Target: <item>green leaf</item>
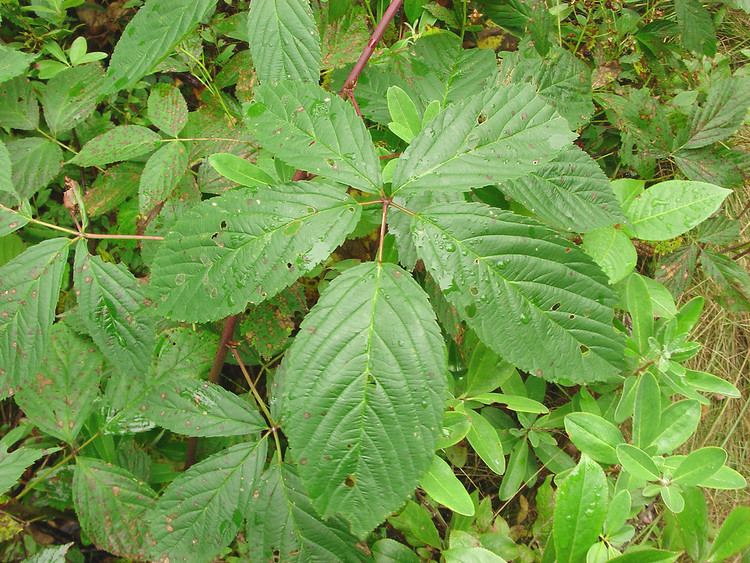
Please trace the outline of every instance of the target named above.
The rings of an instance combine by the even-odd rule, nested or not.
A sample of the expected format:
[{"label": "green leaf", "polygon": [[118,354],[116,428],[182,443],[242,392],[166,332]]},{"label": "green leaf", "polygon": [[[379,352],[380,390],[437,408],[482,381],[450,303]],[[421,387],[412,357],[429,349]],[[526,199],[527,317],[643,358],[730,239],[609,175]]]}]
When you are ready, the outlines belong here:
[{"label": "green leaf", "polygon": [[251,187],[258,187],[277,183],[269,174],[259,167],[245,159],[230,153],[218,153],[210,156],[208,160],[211,166],[220,174],[231,181],[244,186]]},{"label": "green leaf", "polygon": [[37,128],[39,121],[39,112],[38,105],[31,82],[24,77],[18,77],[0,85],[0,126],[10,129],[33,130]]},{"label": "green leaf", "polygon": [[[18,235],[14,234],[12,235],[8,235],[0,236],[0,266],[4,265],[11,260],[23,252],[28,247]],[[2,209],[0,209],[0,232],[3,232],[2,219]],[[15,216],[15,214],[10,215]]]},{"label": "green leaf", "polygon": [[364,553],[357,548],[358,539],[348,533],[346,523],[338,519],[320,520],[295,471],[291,466],[272,463],[255,483],[255,489],[247,508],[246,536],[253,539],[248,545],[250,558],[255,561],[271,561],[275,556],[283,561],[305,563],[311,561],[327,561],[332,558],[348,561],[365,560]]},{"label": "green leaf", "polygon": [[750,276],[745,268],[729,257],[703,248],[700,255],[700,263],[706,273],[717,285],[721,291],[718,300],[723,306],[731,311],[750,311]]},{"label": "green leaf", "polygon": [[678,552],[672,552],[664,550],[646,548],[638,549],[638,545],[635,550],[633,549],[621,556],[610,559],[608,563],[671,563],[677,560],[681,554]]},{"label": "green leaf", "polygon": [[69,131],[82,122],[94,112],[98,99],[106,88],[103,72],[99,64],[94,63],[65,69],[49,80],[42,96],[41,100],[44,111],[44,118],[52,134],[56,136]]},{"label": "green leaf", "polygon": [[683,148],[691,149],[704,147],[728,138],[742,125],[750,102],[750,79],[746,77],[729,77],[712,84],[705,103],[696,109],[693,113],[689,139]]},{"label": "green leaf", "polygon": [[255,90],[255,101],[246,109],[245,120],[253,135],[263,146],[286,163],[319,176],[349,185],[370,193],[378,193],[381,183],[380,166],[370,134],[350,103],[314,84],[285,81],[273,85],[263,84]]},{"label": "green leaf", "polygon": [[704,447],[693,451],[683,460],[674,472],[672,478],[672,482],[687,486],[698,485],[716,473],[724,464],[727,458],[727,454],[725,450],[719,447]]},{"label": "green leaf", "polygon": [[169,199],[178,184],[189,168],[188,153],[182,142],[169,142],[160,148],[150,156],[140,177],[139,198],[139,209],[142,215],[147,216],[153,208]]},{"label": "green leaf", "polygon": [[73,483],[73,502],[83,531],[99,548],[125,558],[140,560],[146,559],[151,539],[145,517],[154,505],[156,494],[149,486],[138,480],[126,470],[93,458],[77,457]]},{"label": "green leaf", "polygon": [[499,498],[502,500],[508,500],[516,494],[525,480],[528,468],[528,457],[529,451],[528,442],[525,438],[521,438],[516,444],[511,452],[505,474],[501,482],[499,490]]},{"label": "green leaf", "polygon": [[484,393],[491,392],[500,387],[513,373],[516,368],[478,341],[472,352],[467,364],[466,384],[463,396],[472,397]]},{"label": "green leaf", "polygon": [[648,371],[640,376],[635,398],[633,418],[633,434],[632,438],[635,445],[645,448],[652,444],[658,433],[661,423],[661,391],[657,381],[652,372]]},{"label": "green leaf", "polygon": [[678,27],[682,39],[682,43],[685,48],[698,54],[711,57],[716,54],[717,40],[711,15],[700,0],[675,0],[674,4]]},{"label": "green leaf", "polygon": [[21,199],[28,199],[40,189],[47,186],[57,175],[62,166],[63,158],[62,151],[58,145],[51,141],[38,137],[28,137],[8,141],[6,145],[12,161],[12,178],[15,189]]},{"label": "green leaf", "polygon": [[[448,299],[486,345],[518,367],[545,379],[583,382],[606,378],[617,373],[622,359],[623,343],[612,327],[614,297],[603,274],[583,252],[553,232],[531,220],[505,211],[478,204],[453,203],[433,205],[414,217],[412,228],[418,253]],[[528,342],[546,342],[545,347],[529,347]]]},{"label": "green leaf", "polygon": [[438,456],[434,456],[432,463],[428,470],[421,478],[419,485],[432,499],[459,514],[467,516],[474,516],[475,508],[471,498],[462,483],[457,479],[449,465]]},{"label": "green leaf", "polygon": [[70,244],[70,240],[63,238],[54,238],[33,246],[0,268],[0,352],[0,394],[29,382],[45,357],[61,284]]},{"label": "green leaf", "polygon": [[511,199],[519,202],[550,226],[563,230],[582,232],[587,232],[624,221],[624,217],[607,178],[595,160],[575,145],[570,145],[548,162],[537,166],[527,174],[501,183],[499,187]]},{"label": "green leaf", "polygon": [[663,485],[659,487],[660,495],[666,506],[671,512],[676,514],[682,512],[685,506],[685,502],[680,489],[677,485],[669,485],[665,486]]},{"label": "green leaf", "polygon": [[147,102],[147,115],[151,123],[167,134],[176,137],[181,132],[188,120],[188,111],[186,102],[178,88],[172,84],[158,83],[151,90]]},{"label": "green leaf", "polygon": [[699,486],[706,488],[711,488],[723,490],[736,490],[743,489],[747,486],[747,482],[743,475],[727,466],[722,466],[717,472],[710,477],[702,481]]},{"label": "green leaf", "polygon": [[278,81],[287,79],[296,81],[318,83],[320,79],[321,53],[318,29],[308,0],[262,0],[251,4],[247,22],[249,43],[255,70],[261,83]]},{"label": "green leaf", "polygon": [[609,504],[606,520],[604,526],[604,531],[609,537],[617,533],[626,523],[630,516],[632,503],[631,495],[628,490],[622,489],[614,495]]},{"label": "green leaf", "polygon": [[536,88],[537,92],[567,120],[571,129],[575,129],[588,122],[594,111],[592,100],[591,71],[586,64],[568,50],[553,46],[545,56],[540,56],[531,41],[523,41],[516,52],[502,53],[501,81],[517,83],[532,83]]},{"label": "green leaf", "polygon": [[442,552],[446,563],[506,563],[506,560],[493,552],[479,546],[471,547],[452,547]]},{"label": "green leaf", "polygon": [[651,278],[637,274],[645,284],[651,302],[653,315],[656,317],[669,319],[674,318],[677,313],[677,309],[672,295],[666,287],[657,281]]},{"label": "green leaf", "polygon": [[468,411],[467,414],[471,424],[470,428],[466,436],[472,448],[492,471],[499,475],[503,474],[505,470],[505,459],[502,444],[494,427],[483,417],[479,413],[472,411]]},{"label": "green leaf", "polygon": [[99,257],[88,255],[86,241],[82,240],[77,244],[74,271],[74,282],[83,322],[96,344],[122,373],[131,375],[147,373],[154,346],[154,319],[141,286],[124,265],[105,262]]},{"label": "green leaf", "polygon": [[16,484],[28,467],[49,452],[43,449],[39,449],[24,447],[16,448],[13,452],[8,453],[6,447],[0,448],[0,494],[4,494]]},{"label": "green leaf", "polygon": [[24,559],[23,563],[58,563],[66,561],[66,554],[75,543],[71,542],[66,544],[57,545],[43,549],[32,556],[28,558]]},{"label": "green leaf", "polygon": [[633,200],[644,192],[645,188],[645,181],[643,180],[628,178],[620,178],[610,182],[611,187],[618,201],[624,210]]},{"label": "green leaf", "polygon": [[137,125],[119,125],[87,142],[70,162],[83,167],[105,165],[110,163],[133,159],[148,153],[155,149],[160,138],[158,134],[148,128]]},{"label": "green leaf", "polygon": [[163,332],[157,340],[154,378],[159,379],[172,377],[176,374],[189,379],[205,379],[209,372],[219,341],[218,335],[209,330],[186,327],[174,327]]},{"label": "green leaf", "polygon": [[683,400],[672,404],[661,413],[661,425],[651,443],[656,449],[656,454],[671,453],[691,437],[697,428],[701,417],[701,406],[696,400]]},{"label": "green leaf", "polygon": [[702,392],[717,394],[732,398],[738,398],[742,395],[736,386],[720,377],[709,373],[689,369],[685,371],[685,382],[692,387]]},{"label": "green leaf", "polygon": [[300,466],[300,475],[316,509],[324,519],[337,513],[350,522],[353,534],[362,537],[402,504],[432,462],[435,440],[441,428],[446,370],[444,342],[425,293],[407,273],[393,264],[365,263],[349,269],[333,280],[301,324],[300,331],[286,354],[280,373],[283,427]]},{"label": "green leaf", "polygon": [[0,84],[24,73],[30,64],[36,57],[36,55],[28,54],[6,46],[0,43]]},{"label": "green leaf", "polygon": [[111,167],[103,172],[98,174],[92,185],[84,194],[84,201],[88,215],[92,218],[102,215],[116,209],[129,197],[138,193],[140,177],[143,167],[140,163],[125,162]]},{"label": "green leaf", "polygon": [[395,134],[408,143],[418,134],[422,127],[420,114],[416,106],[409,96],[404,90],[397,86],[391,86],[387,92],[388,106],[392,121],[388,126]]},{"label": "green leaf", "polygon": [[426,507],[413,501],[408,500],[403,508],[398,515],[390,517],[388,521],[392,526],[403,533],[409,543],[413,545],[425,544],[440,549],[441,547],[441,540],[436,527],[432,519],[432,515]]},{"label": "green leaf", "polygon": [[197,322],[220,319],[245,309],[248,302],[257,304],[273,296],[326,259],[355,227],[360,215],[360,207],[341,187],[322,183],[299,182],[258,189],[239,188],[195,206],[178,220],[160,247],[153,264],[151,285],[161,297],[159,306],[162,313],[176,319]]},{"label": "green leaf", "polygon": [[620,444],[625,443],[625,439],[617,426],[605,419],[595,414],[583,412],[577,412],[566,415],[564,424],[573,444],[582,452],[598,462],[610,464],[617,464],[618,460],[615,448]]},{"label": "green leaf", "polygon": [[376,563],[420,563],[420,558],[408,547],[403,544],[389,538],[383,538],[376,541],[372,546],[372,554]]},{"label": "green leaf", "polygon": [[[4,143],[0,139],[0,204],[6,204],[12,206],[19,204],[22,201],[14,187],[12,179],[12,164],[10,155]],[[13,213],[8,210],[4,210],[4,214],[8,216],[6,220],[11,222]],[[3,234],[7,234],[5,229],[12,229],[9,226],[3,229]],[[12,232],[12,230],[7,230],[7,232]]]},{"label": "green leaf", "polygon": [[150,532],[155,542],[150,550],[153,559],[160,560],[167,557],[170,561],[210,561],[235,539],[266,461],[267,442],[265,437],[259,441],[237,444],[202,461],[181,474],[167,487],[149,516]]},{"label": "green leaf", "polygon": [[503,404],[511,411],[539,414],[546,414],[550,410],[543,404],[523,396],[511,395],[500,393],[481,393],[470,397],[471,400],[480,402],[489,405],[497,403]]},{"label": "green leaf", "polygon": [[412,142],[399,160],[392,179],[392,194],[423,189],[444,189],[461,191],[509,180],[528,174],[540,165],[550,161],[576,137],[570,132],[566,122],[527,85],[496,88],[473,96],[446,109],[435,117]]},{"label": "green leaf", "polygon": [[152,73],[160,62],[171,54],[177,44],[201,22],[209,17],[214,11],[216,0],[147,0],[125,27],[120,39],[115,46],[107,73],[112,82],[115,90],[131,89],[141,78]]},{"label": "green leaf", "polygon": [[640,239],[658,241],[674,238],[688,231],[702,222],[715,212],[731,191],[711,184],[679,180],[671,180],[654,185],[632,201],[624,210],[630,221],[630,226],[634,234]]},{"label": "green leaf", "polygon": [[566,562],[577,563],[584,560],[588,550],[597,540],[606,518],[608,493],[606,477],[601,467],[584,454],[579,463],[564,480],[557,491],[553,525],[553,534],[556,553],[556,561],[560,563]]},{"label": "green leaf", "polygon": [[[695,561],[705,561],[709,540],[708,536],[709,528],[707,504],[702,490],[696,487],[683,488],[684,509],[680,513],[676,514],[674,520],[675,524],[674,533],[678,536],[677,541],[681,540],[689,556]],[[673,546],[675,542],[670,542]]]},{"label": "green leaf", "polygon": [[648,481],[655,481],[659,479],[661,474],[659,470],[651,457],[638,447],[627,444],[619,444],[616,449],[617,456],[625,471],[626,471],[636,478]]},{"label": "green leaf", "polygon": [[723,523],[713,544],[709,556],[709,561],[724,561],[746,548],[750,545],[750,507],[742,506],[735,507]]},{"label": "green leaf", "polygon": [[249,402],[248,397],[243,398],[210,382],[180,378],[180,379],[165,382],[151,391],[142,405],[140,411],[156,424],[173,432],[189,436],[239,436],[254,433],[266,429],[266,425],[262,417]]},{"label": "green leaf", "polygon": [[634,270],[637,260],[637,252],[629,237],[620,229],[613,227],[601,227],[590,231],[583,235],[583,241],[581,247],[602,269],[608,275],[610,285],[618,283]]},{"label": "green leaf", "polygon": [[102,376],[104,367],[104,359],[91,342],[75,334],[66,324],[59,323],[52,326],[50,344],[43,362],[44,369],[28,380],[15,395],[16,402],[31,422],[44,432],[68,443],[73,444],[84,423],[95,408],[95,401],[99,395],[99,382]]}]

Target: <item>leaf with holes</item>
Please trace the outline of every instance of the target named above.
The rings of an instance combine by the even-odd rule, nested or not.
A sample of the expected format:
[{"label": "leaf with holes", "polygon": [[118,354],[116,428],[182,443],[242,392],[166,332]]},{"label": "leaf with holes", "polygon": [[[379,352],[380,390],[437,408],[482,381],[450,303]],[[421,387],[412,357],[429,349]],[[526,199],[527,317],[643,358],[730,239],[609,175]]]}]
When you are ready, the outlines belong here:
[{"label": "leaf with holes", "polygon": [[84,423],[95,408],[95,401],[99,395],[99,382],[104,372],[104,359],[91,341],[75,334],[66,324],[59,323],[52,326],[50,345],[44,360],[44,369],[39,371],[23,385],[15,395],[15,399],[26,415],[39,429],[68,443],[73,444]]},{"label": "leaf with holes", "polygon": [[572,144],[548,162],[539,166],[526,175],[501,183],[499,187],[511,199],[519,202],[546,223],[559,229],[584,233],[599,228],[621,223],[625,220],[609,181],[597,163],[583,151]]},{"label": "leaf with holes", "polygon": [[246,536],[254,539],[248,546],[251,560],[269,561],[278,556],[280,561],[305,563],[313,561],[327,562],[332,558],[348,561],[366,561],[365,555],[357,546],[358,540],[349,533],[345,522],[338,519],[320,520],[296,472],[291,466],[272,463],[256,482],[255,490],[248,507],[246,526]]},{"label": "leaf with holes", "polygon": [[[623,353],[623,339],[612,327],[615,298],[603,273],[586,255],[568,241],[534,221],[509,212],[474,203],[435,204],[414,217],[412,228],[418,253],[448,299],[486,345],[515,365],[540,377],[554,381],[582,382],[601,380],[617,374],[621,368]],[[545,342],[545,347],[529,347],[528,342]]]},{"label": "leaf with holes", "polygon": [[432,462],[435,440],[441,428],[446,374],[445,346],[426,295],[407,272],[392,264],[365,263],[347,270],[332,282],[302,323],[299,333],[286,355],[281,370],[282,424],[300,467],[300,475],[315,508],[324,519],[338,514],[350,522],[352,533],[361,538],[402,504]]},{"label": "leaf with holes", "polygon": [[558,115],[529,85],[496,88],[477,94],[449,107],[435,117],[415,138],[399,160],[392,179],[392,193],[429,189],[443,189],[461,191],[514,179],[530,173],[538,166],[550,161],[577,136],[568,130],[567,121]]},{"label": "leaf with holes", "polygon": [[144,518],[153,507],[157,495],[149,486],[137,479],[125,469],[109,464],[97,459],[78,456],[76,460],[76,465],[73,483],[73,502],[83,530],[96,546],[119,556],[129,559],[141,560],[146,559],[151,538]]},{"label": "leaf with holes", "polygon": [[84,324],[97,345],[123,374],[137,375],[147,373],[151,360],[155,336],[154,320],[143,291],[135,277],[123,265],[104,262],[100,257],[89,255],[85,241],[81,240],[77,245],[74,269],[74,280],[77,297]]},{"label": "leaf with holes", "polygon": [[202,461],[181,474],[167,487],[149,516],[150,532],[155,541],[150,551],[154,560],[167,558],[171,561],[210,561],[235,538],[247,511],[252,496],[266,460],[267,436],[258,441],[237,444]]},{"label": "leaf with holes", "polygon": [[248,397],[242,398],[213,383],[180,378],[176,380],[168,381],[152,390],[140,408],[143,414],[158,425],[173,432],[189,436],[240,436],[258,432],[266,428],[264,420],[250,402]]},{"label": "leaf with holes", "polygon": [[245,121],[260,144],[287,163],[321,177],[350,185],[370,193],[377,193],[381,183],[380,164],[369,132],[350,104],[316,85],[284,81],[273,85],[264,84],[257,88],[255,100],[246,110]]},{"label": "leaf with holes", "polygon": [[153,265],[151,283],[156,293],[160,294],[160,311],[175,319],[198,322],[218,319],[244,310],[248,303],[257,304],[273,296],[326,259],[355,227],[360,215],[360,207],[341,187],[317,182],[300,182],[259,189],[241,188],[197,205],[177,222],[160,248]]},{"label": "leaf with holes", "polygon": [[176,137],[181,132],[188,120],[188,111],[186,102],[178,88],[174,85],[162,83],[158,83],[152,88],[147,101],[147,115],[151,122],[166,134]]},{"label": "leaf with holes", "polygon": [[119,125],[87,142],[70,162],[83,167],[92,166],[100,166],[115,162],[129,160],[146,154],[155,149],[160,138],[158,134],[148,128],[137,125]]},{"label": "leaf with holes", "polygon": [[140,177],[139,196],[139,208],[142,215],[147,216],[154,207],[161,204],[170,197],[182,178],[188,170],[188,155],[185,146],[178,142],[170,142],[158,149],[148,160]]},{"label": "leaf with holes", "polygon": [[47,353],[50,333],[70,244],[70,240],[63,238],[54,238],[33,246],[0,268],[0,396],[19,385],[27,384]]},{"label": "leaf with holes", "polygon": [[275,82],[286,79],[318,83],[320,79],[321,56],[320,39],[314,17],[308,0],[260,0],[251,4],[247,20],[248,41],[256,73],[261,82]]},{"label": "leaf with holes", "polygon": [[113,51],[107,75],[112,81],[113,90],[130,89],[143,77],[153,72],[159,62],[168,56],[179,42],[202,21],[209,17],[214,11],[216,0],[147,0],[125,28]]}]

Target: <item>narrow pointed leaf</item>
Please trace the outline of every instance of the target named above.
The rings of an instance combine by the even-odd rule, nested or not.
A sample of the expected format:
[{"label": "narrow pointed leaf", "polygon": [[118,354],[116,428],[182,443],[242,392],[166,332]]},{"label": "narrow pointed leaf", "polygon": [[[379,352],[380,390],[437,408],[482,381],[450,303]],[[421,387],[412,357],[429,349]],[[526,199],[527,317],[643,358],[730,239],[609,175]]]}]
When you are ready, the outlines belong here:
[{"label": "narrow pointed leaf", "polygon": [[261,82],[274,82],[286,79],[318,83],[320,79],[321,51],[318,29],[308,0],[260,0],[251,3],[248,19],[248,40],[255,70]]},{"label": "narrow pointed leaf", "polygon": [[624,469],[634,477],[648,481],[654,481],[660,479],[660,472],[656,465],[651,457],[638,447],[627,444],[622,444],[616,447],[617,456]]},{"label": "narrow pointed leaf", "polygon": [[462,483],[458,479],[449,465],[440,457],[434,456],[432,464],[427,472],[422,476],[419,485],[432,499],[458,513],[469,517],[474,515],[475,508],[472,500]]},{"label": "narrow pointed leaf", "polygon": [[649,371],[640,376],[634,404],[633,423],[633,434],[632,438],[635,445],[644,448],[650,446],[658,434],[662,415],[660,387],[654,375]]},{"label": "narrow pointed leaf", "polygon": [[722,525],[720,530],[712,546],[709,556],[709,561],[724,561],[746,548],[750,545],[750,507],[744,506],[740,506],[733,509]]},{"label": "narrow pointed leaf", "polygon": [[91,458],[77,457],[73,485],[73,502],[82,527],[88,537],[99,548],[125,558],[140,560],[146,559],[151,538],[145,520],[146,513],[152,509],[157,495],[150,487],[137,479],[125,469]]},{"label": "narrow pointed leaf", "polygon": [[446,189],[460,191],[517,178],[531,172],[539,165],[550,161],[574,139],[575,135],[568,130],[567,122],[539,97],[530,85],[493,88],[449,107],[433,119],[412,142],[399,161],[392,180],[393,193],[423,189]]},{"label": "narrow pointed leaf", "polygon": [[0,395],[30,381],[47,352],[50,330],[53,322],[64,269],[71,241],[64,238],[54,238],[33,246],[0,268]]},{"label": "narrow pointed leaf", "polygon": [[15,400],[29,420],[46,433],[72,445],[84,423],[95,407],[95,400],[99,395],[99,384],[104,368],[104,359],[91,341],[75,334],[66,324],[59,323],[52,326],[50,344],[43,362],[44,369],[39,371],[27,381],[15,395]]},{"label": "narrow pointed leaf", "polygon": [[276,557],[283,561],[304,563],[311,562],[323,563],[333,560],[358,561],[366,559],[364,553],[357,548],[358,540],[348,532],[346,523],[338,519],[323,520],[318,516],[297,475],[291,466],[273,463],[259,478],[249,504],[247,515],[246,536],[254,539],[249,544],[251,560],[269,561]]},{"label": "narrow pointed leaf", "polygon": [[474,450],[491,470],[501,476],[505,470],[505,459],[502,444],[495,428],[483,417],[478,413],[471,411],[468,414],[471,425],[466,437]]},{"label": "narrow pointed leaf", "polygon": [[274,184],[275,180],[269,174],[259,167],[245,159],[230,153],[218,153],[210,156],[208,160],[212,167],[220,174],[226,178],[241,185],[249,187],[255,187]]},{"label": "narrow pointed leaf", "polygon": [[210,561],[234,539],[245,516],[257,480],[265,464],[267,451],[267,440],[264,436],[259,442],[238,444],[216,454],[193,466],[173,481],[167,488],[150,514],[150,531],[155,541],[151,551],[154,559],[161,560],[166,557],[171,561]]},{"label": "narrow pointed leaf", "polygon": [[553,524],[553,533],[556,552],[556,561],[563,563],[576,563],[584,560],[588,549],[597,541],[606,517],[608,491],[606,477],[601,467],[595,462],[584,455],[579,463],[564,480],[557,492]]},{"label": "narrow pointed leaf", "polygon": [[370,193],[377,193],[381,185],[380,166],[371,137],[362,120],[348,102],[316,85],[284,81],[273,85],[261,85],[256,91],[255,101],[247,109],[245,120],[253,135],[263,146],[288,164],[316,175],[349,185]]},{"label": "narrow pointed leaf", "polygon": [[[603,273],[585,254],[565,240],[532,220],[504,211],[477,204],[455,203],[434,205],[415,217],[412,229],[419,254],[449,300],[484,343],[518,367],[549,380],[592,381],[617,374],[622,359],[623,342],[612,327],[614,296]],[[528,342],[546,342],[544,347],[529,347]]]},{"label": "narrow pointed leaf", "polygon": [[85,241],[81,240],[78,244],[75,257],[74,280],[78,301],[84,324],[97,345],[121,372],[136,375],[146,373],[150,364],[155,338],[155,321],[140,284],[124,265],[105,262],[99,257],[89,255]]},{"label": "narrow pointed leaf", "polygon": [[444,342],[425,293],[405,271],[392,264],[367,263],[347,270],[331,283],[303,322],[282,366],[283,425],[300,467],[300,475],[318,512],[325,518],[338,514],[348,520],[355,535],[362,537],[402,504],[432,461],[435,439],[442,426],[446,366]]},{"label": "narrow pointed leaf", "polygon": [[224,436],[245,435],[260,431],[266,428],[263,418],[249,402],[248,396],[243,398],[210,382],[185,379],[181,378],[175,381],[169,381],[157,387],[151,392],[142,405],[140,411],[151,420],[160,426],[174,432],[189,436]]},{"label": "narrow pointed leaf", "polygon": [[256,304],[272,297],[327,258],[355,227],[360,216],[360,207],[340,186],[302,182],[259,189],[241,188],[195,206],[177,222],[162,244],[154,261],[151,284],[160,296],[160,310],[169,317],[181,320],[197,322],[219,319],[244,310],[248,302]]},{"label": "narrow pointed leaf", "polygon": [[115,46],[108,70],[108,77],[112,80],[114,90],[128,89],[133,87],[141,78],[152,73],[159,62],[171,54],[174,48],[184,37],[213,12],[217,0],[147,0],[125,28],[120,39]]}]

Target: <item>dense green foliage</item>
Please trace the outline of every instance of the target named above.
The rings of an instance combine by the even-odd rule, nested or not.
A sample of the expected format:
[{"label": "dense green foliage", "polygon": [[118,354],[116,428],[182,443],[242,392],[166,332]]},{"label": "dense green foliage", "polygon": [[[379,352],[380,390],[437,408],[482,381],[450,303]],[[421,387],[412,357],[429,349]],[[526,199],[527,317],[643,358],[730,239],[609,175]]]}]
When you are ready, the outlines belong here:
[{"label": "dense green foliage", "polygon": [[[750,311],[750,277],[737,260],[747,246],[725,204],[749,174],[750,156],[731,144],[750,107],[750,72],[717,53],[716,24],[725,9],[687,0],[655,6],[527,1],[373,2],[286,0],[145,0],[111,4],[105,24],[123,32],[114,46],[77,27],[93,7],[74,0],[7,1],[0,6],[0,343],[0,392],[3,436],[0,440],[0,555],[4,560],[81,561],[98,550],[128,560],[183,561],[567,561],[725,561],[750,547],[750,508],[738,507],[722,522],[710,522],[703,489],[742,490],[747,482],[722,447],[685,448],[700,424],[702,406],[741,396],[732,382],[691,367],[702,345],[691,336],[701,316],[705,297],[682,297],[692,278],[712,280],[710,292],[732,311]],[[72,542],[42,549],[29,533],[35,522],[71,520],[75,531],[59,532]]]}]

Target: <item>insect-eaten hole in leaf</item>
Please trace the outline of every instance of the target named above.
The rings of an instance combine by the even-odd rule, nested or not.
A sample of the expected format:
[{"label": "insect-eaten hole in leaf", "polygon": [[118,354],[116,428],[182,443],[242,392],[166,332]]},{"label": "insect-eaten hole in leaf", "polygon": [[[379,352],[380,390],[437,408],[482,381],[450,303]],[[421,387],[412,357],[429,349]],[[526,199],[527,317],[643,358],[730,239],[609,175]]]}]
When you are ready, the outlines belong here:
[{"label": "insect-eaten hole in leaf", "polygon": [[579,349],[582,355],[587,355],[590,351],[590,349],[586,346],[582,344],[579,347]]},{"label": "insect-eaten hole in leaf", "polygon": [[553,304],[550,310],[552,311],[556,311],[560,308],[561,304],[562,303],[557,302]]},{"label": "insect-eaten hole in leaf", "polygon": [[477,118],[477,124],[480,125],[485,122],[487,118],[486,114],[482,113],[480,113]]},{"label": "insect-eaten hole in leaf", "polygon": [[220,223],[220,230],[225,230],[228,228],[228,224],[226,220],[222,220]]},{"label": "insect-eaten hole in leaf", "polygon": [[356,478],[352,475],[348,475],[350,476],[347,476],[344,482],[347,487],[349,488],[353,488],[356,484]]}]

